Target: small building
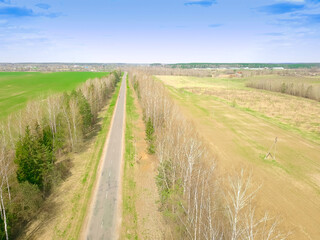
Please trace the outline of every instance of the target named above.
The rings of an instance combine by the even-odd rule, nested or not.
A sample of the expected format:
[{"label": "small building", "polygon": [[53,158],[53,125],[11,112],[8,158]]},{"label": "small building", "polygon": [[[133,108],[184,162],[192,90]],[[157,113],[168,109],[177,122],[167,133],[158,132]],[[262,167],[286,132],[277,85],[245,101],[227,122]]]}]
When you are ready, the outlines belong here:
[{"label": "small building", "polygon": [[243,76],[243,73],[240,71],[236,73],[235,76],[235,77],[240,78],[244,77]]}]

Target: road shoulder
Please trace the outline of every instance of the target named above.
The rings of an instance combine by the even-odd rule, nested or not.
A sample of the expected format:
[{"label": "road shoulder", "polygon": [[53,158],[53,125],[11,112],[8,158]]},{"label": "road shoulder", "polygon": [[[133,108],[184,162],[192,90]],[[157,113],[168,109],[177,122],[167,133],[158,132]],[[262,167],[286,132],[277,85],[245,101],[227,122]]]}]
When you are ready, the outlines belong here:
[{"label": "road shoulder", "polygon": [[165,228],[165,224],[158,205],[159,197],[155,180],[157,173],[157,167],[158,163],[155,157],[147,153],[147,143],[145,140],[145,125],[142,118],[143,115],[142,110],[137,100],[137,97],[133,90],[132,86],[128,83],[127,103],[126,145],[125,160],[123,184],[123,219],[121,239],[163,239]]}]

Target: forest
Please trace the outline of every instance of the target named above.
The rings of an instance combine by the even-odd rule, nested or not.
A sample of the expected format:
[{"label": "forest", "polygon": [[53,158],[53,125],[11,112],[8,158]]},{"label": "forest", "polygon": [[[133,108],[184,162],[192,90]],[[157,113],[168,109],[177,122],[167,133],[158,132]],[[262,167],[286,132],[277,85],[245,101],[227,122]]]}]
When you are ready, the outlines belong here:
[{"label": "forest", "polygon": [[95,124],[100,110],[104,107],[111,96],[117,83],[121,77],[121,72],[115,71],[108,76],[88,80],[72,91],[51,95],[40,101],[29,102],[24,110],[9,116],[7,121],[3,121],[0,125],[0,209],[1,216],[0,221],[0,239],[15,238],[23,228],[36,214],[46,199],[65,177],[69,170],[69,166],[58,160],[70,152],[76,152],[83,148],[84,139],[90,137],[90,132]]}]

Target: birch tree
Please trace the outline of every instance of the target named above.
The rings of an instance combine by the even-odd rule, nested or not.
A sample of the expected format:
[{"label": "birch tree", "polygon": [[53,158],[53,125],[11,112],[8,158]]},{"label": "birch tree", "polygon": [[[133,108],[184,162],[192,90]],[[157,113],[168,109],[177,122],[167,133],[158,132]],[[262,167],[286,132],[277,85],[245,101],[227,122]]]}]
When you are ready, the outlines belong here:
[{"label": "birch tree", "polygon": [[[173,229],[172,235],[178,239],[211,239],[228,239],[232,240],[243,239],[285,239],[286,235],[282,234],[277,228],[278,222],[266,215],[259,218],[252,207],[252,201],[257,191],[251,184],[250,178],[245,178],[243,170],[226,184],[222,184],[215,177],[215,159],[210,150],[199,136],[192,123],[188,122],[171,99],[162,83],[153,79],[150,75],[140,71],[134,71],[129,74],[139,98],[146,124],[152,123],[155,133],[155,152],[159,162],[157,179],[162,209],[170,213],[172,223],[178,223]],[[223,195],[222,188],[230,189]]]},{"label": "birch tree", "polygon": [[1,127],[0,138],[0,216],[4,224],[5,235],[7,240],[9,236],[8,233],[7,219],[5,201],[5,192],[7,192],[9,201],[11,201],[11,196],[9,182],[8,178],[9,174],[9,168],[10,162],[8,158],[7,148],[7,144],[6,141],[3,127]]}]

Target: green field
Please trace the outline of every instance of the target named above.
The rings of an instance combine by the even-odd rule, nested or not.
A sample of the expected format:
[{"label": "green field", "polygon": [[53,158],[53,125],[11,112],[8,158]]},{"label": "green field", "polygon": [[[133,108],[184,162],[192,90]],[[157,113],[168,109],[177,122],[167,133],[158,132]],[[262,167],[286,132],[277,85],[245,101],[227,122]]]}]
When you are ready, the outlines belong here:
[{"label": "green field", "polygon": [[80,84],[90,78],[102,77],[108,74],[104,72],[63,72],[51,73],[29,72],[0,72],[0,119],[3,119],[12,113],[25,107],[26,103],[30,100],[45,97],[52,93],[54,93],[72,90]]}]

